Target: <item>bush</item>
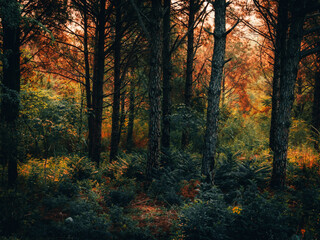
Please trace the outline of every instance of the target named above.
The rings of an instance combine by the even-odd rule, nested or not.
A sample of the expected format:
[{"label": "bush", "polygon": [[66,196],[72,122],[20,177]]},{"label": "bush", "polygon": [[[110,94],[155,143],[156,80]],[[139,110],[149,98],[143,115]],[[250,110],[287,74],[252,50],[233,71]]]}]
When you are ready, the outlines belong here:
[{"label": "bush", "polygon": [[288,168],[290,169],[288,176],[288,183],[290,187],[288,190],[289,194],[290,202],[293,207],[294,216],[299,222],[299,227],[305,231],[305,239],[318,239],[320,236],[320,223],[319,219],[320,207],[320,164],[319,159],[313,159],[311,158],[309,162],[299,161],[301,162],[289,162]]},{"label": "bush", "polygon": [[180,214],[181,214],[179,219],[182,230],[182,234],[186,240],[197,240],[195,239],[204,240],[225,240],[229,239],[227,234],[228,226],[231,221],[231,213],[228,209],[226,204],[224,201],[223,194],[217,189],[215,188],[210,190],[210,192],[206,192],[205,200],[197,199],[192,203],[185,205]]},{"label": "bush", "polygon": [[197,156],[193,156],[190,154],[177,151],[178,152],[173,152],[169,155],[172,160],[170,165],[166,167],[159,169],[154,175],[154,179],[149,189],[149,193],[160,200],[165,202],[170,205],[181,205],[184,199],[181,194],[181,188],[184,187],[186,182],[198,180],[200,179],[200,166],[199,164],[200,162]]},{"label": "bush", "polygon": [[226,158],[216,164],[216,167],[214,179],[215,185],[225,194],[225,198],[228,203],[232,204],[238,195],[239,197],[241,187],[245,188],[253,182],[257,184],[261,188],[266,187],[269,181],[271,174],[271,166],[265,159],[261,160],[254,158],[250,159],[238,160],[239,153],[234,155],[228,151],[226,154]]},{"label": "bush", "polygon": [[122,188],[123,189],[114,190],[110,190],[104,197],[107,206],[117,205],[116,206],[124,207],[128,205],[134,198],[135,194],[133,191],[128,189]]},{"label": "bush", "polygon": [[111,231],[112,235],[112,239],[119,240],[125,239],[132,240],[150,240],[154,239],[149,230],[150,229],[143,229],[139,227],[138,226],[138,222],[134,221],[131,217],[126,216],[123,208],[115,205],[111,207],[110,207],[109,211],[110,219],[112,226]]},{"label": "bush", "polygon": [[15,190],[8,190],[0,193],[0,207],[1,211],[0,218],[0,236],[9,236],[13,233],[18,232],[22,229],[25,219],[25,215],[31,210],[27,200],[26,195],[22,193]]},{"label": "bush", "polygon": [[267,194],[259,194],[258,190],[255,184],[252,184],[249,188],[242,193],[241,199],[238,200],[238,203],[241,207],[241,211],[234,215],[234,220],[231,227],[230,236],[233,239],[243,240],[242,239],[270,240],[274,239],[281,240],[281,239],[285,240],[289,239],[294,234],[295,230],[292,226],[293,220],[290,215],[290,211],[288,207],[285,203],[285,199],[275,197],[271,197]]},{"label": "bush", "polygon": [[199,196],[194,202],[187,205],[181,211],[179,220],[182,231],[180,233],[186,237],[184,239],[250,239],[254,240],[288,239],[294,234],[294,229],[291,227],[293,222],[288,208],[281,198],[270,197],[268,194],[259,194],[258,190],[255,184],[251,184],[246,190],[242,191],[241,195],[237,198],[237,202],[232,205],[228,205],[224,199],[224,196],[217,187],[212,188],[202,184],[202,190]]},{"label": "bush", "polygon": [[70,158],[69,168],[70,167],[71,168],[71,172],[70,175],[74,182],[75,181],[81,181],[86,179],[93,178],[94,173],[96,173],[96,171],[95,164],[87,158],[85,157],[80,157],[76,155]]}]

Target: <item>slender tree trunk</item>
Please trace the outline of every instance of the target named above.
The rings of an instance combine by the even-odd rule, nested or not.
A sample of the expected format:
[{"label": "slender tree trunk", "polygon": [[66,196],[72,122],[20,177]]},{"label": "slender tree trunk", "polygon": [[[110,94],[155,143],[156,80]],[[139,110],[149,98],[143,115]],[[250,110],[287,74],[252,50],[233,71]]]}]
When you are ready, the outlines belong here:
[{"label": "slender tree trunk", "polygon": [[84,19],[84,50],[85,70],[85,85],[87,113],[88,127],[88,152],[89,158],[92,158],[93,152],[92,154],[93,146],[93,122],[94,118],[93,117],[94,115],[92,105],[92,93],[91,89],[90,70],[89,58],[88,43],[88,27],[87,6],[87,1],[85,0],[84,3],[83,17]]},{"label": "slender tree trunk", "polygon": [[119,129],[118,135],[119,141],[120,143],[122,131],[124,126],[126,117],[125,106],[126,94],[126,90],[124,89],[121,95],[121,101],[120,112]]},{"label": "slender tree trunk", "polygon": [[211,76],[209,85],[208,96],[207,121],[206,125],[205,140],[205,146],[203,155],[202,166],[202,174],[206,176],[208,182],[213,183],[213,170],[215,162],[216,147],[217,143],[218,127],[219,107],[221,91],[221,84],[223,76],[223,68],[225,63],[226,33],[226,6],[227,8],[226,0],[217,0],[214,2],[215,14],[214,47],[211,70]]},{"label": "slender tree trunk", "polygon": [[149,180],[152,178],[152,170],[158,167],[159,163],[160,153],[161,122],[161,31],[160,27],[161,19],[161,0],[152,0],[152,16],[150,20],[150,40],[149,44],[150,50],[150,62],[149,85],[149,100],[150,104],[149,121],[149,133],[148,154],[146,175]]},{"label": "slender tree trunk", "polygon": [[133,81],[131,79],[130,88],[130,97],[129,102],[130,100],[129,107],[129,115],[127,133],[127,140],[126,147],[128,152],[131,152],[133,147],[133,131],[134,123],[135,99],[135,90]]},{"label": "slender tree trunk", "polygon": [[288,1],[279,1],[278,8],[278,20],[276,28],[276,34],[274,50],[275,54],[274,53],[273,85],[272,102],[272,106],[271,123],[269,144],[271,149],[274,150],[274,140],[276,132],[274,128],[276,119],[279,109],[280,85],[281,61],[281,56],[285,54],[286,48],[286,40],[288,25]]},{"label": "slender tree trunk", "polygon": [[112,124],[111,142],[110,149],[110,160],[114,160],[118,154],[119,138],[119,131],[120,109],[120,101],[121,79],[120,75],[121,55],[121,33],[122,29],[121,18],[121,0],[116,0],[114,4],[115,4],[116,16],[115,30],[114,53],[114,88],[113,101]]},{"label": "slender tree trunk", "polygon": [[170,48],[171,37],[170,36],[171,29],[170,25],[171,7],[171,0],[164,0],[164,10],[165,12],[163,18],[163,57],[162,61],[163,71],[163,88],[162,111],[163,111],[162,118],[162,131],[161,146],[163,150],[168,150],[170,147],[170,124],[171,104],[170,91],[171,93],[170,81],[172,73],[172,68]]},{"label": "slender tree trunk", "polygon": [[312,117],[312,128],[314,135],[315,140],[316,140],[314,145],[316,150],[320,153],[320,148],[319,143],[320,139],[320,53],[318,53],[317,56],[317,70],[315,74],[314,96],[313,102]]},{"label": "slender tree trunk", "polygon": [[[187,54],[187,64],[186,75],[185,88],[184,101],[187,111],[192,107],[191,101],[192,97],[192,93],[193,73],[194,51],[194,35],[195,13],[196,12],[195,5],[195,0],[190,0],[189,3],[189,10],[188,29],[188,33]],[[188,129],[184,129],[182,135],[181,144],[183,149],[185,149],[189,144],[189,133]]]},{"label": "slender tree trunk", "polygon": [[100,160],[101,148],[101,137],[102,123],[103,101],[103,93],[104,71],[104,56],[105,58],[104,49],[105,27],[105,12],[106,0],[101,0],[100,3],[98,20],[96,29],[96,33],[94,57],[93,85],[92,104],[93,102],[93,121],[92,150],[91,149],[92,156],[92,160],[99,165]]},{"label": "slender tree trunk", "polygon": [[[304,107],[304,102],[300,99],[301,100],[297,102],[297,105],[295,110],[294,113],[295,118],[297,119],[301,117],[303,113]],[[297,88],[296,94],[301,98],[301,96],[302,98],[303,90],[303,85],[302,78],[298,78],[296,82]]]},{"label": "slender tree trunk", "polygon": [[222,80],[222,86],[221,99],[221,103],[222,107],[224,106],[225,102],[225,94],[226,96],[225,91],[225,80],[226,76],[225,78],[225,73],[223,73]]},{"label": "slender tree trunk", "polygon": [[20,89],[20,18],[20,12],[18,2],[14,0],[9,0],[4,4],[2,11],[8,11],[7,13],[1,12],[3,35],[3,52],[5,59],[3,63],[2,90],[1,109],[1,122],[4,129],[7,141],[2,141],[1,151],[3,157],[8,164],[8,182],[9,186],[15,185],[18,176],[17,167],[18,156],[17,155],[17,146],[19,142],[17,126],[17,122],[19,115],[19,107],[20,101],[19,97]]},{"label": "slender tree trunk", "polygon": [[294,100],[294,90],[300,56],[300,47],[303,35],[303,27],[305,16],[302,12],[305,7],[306,1],[294,1],[295,8],[292,12],[290,28],[289,34],[287,40],[286,56],[281,55],[280,95],[279,98],[279,107],[273,128],[274,130],[275,128],[273,150],[274,148],[273,168],[271,182],[271,186],[274,188],[281,188],[285,187],[288,142],[289,132],[291,121],[291,113]]}]

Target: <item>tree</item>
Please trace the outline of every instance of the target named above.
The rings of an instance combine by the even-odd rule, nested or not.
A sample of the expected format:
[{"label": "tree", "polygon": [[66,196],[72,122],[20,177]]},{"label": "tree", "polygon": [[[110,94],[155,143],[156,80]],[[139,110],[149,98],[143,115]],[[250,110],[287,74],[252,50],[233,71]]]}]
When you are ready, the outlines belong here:
[{"label": "tree", "polygon": [[[272,131],[269,135],[273,137],[272,146],[274,154],[273,161],[273,166],[271,182],[271,186],[274,188],[282,188],[285,186],[288,143],[289,131],[291,123],[291,112],[293,105],[295,84],[297,76],[298,66],[301,58],[301,54],[300,50],[304,32],[303,27],[305,22],[305,18],[310,11],[315,6],[316,2],[302,1],[293,0],[289,2],[288,7],[285,6],[286,1],[279,1],[278,25],[283,19],[281,14],[282,10],[285,13],[283,17],[288,18],[288,26],[282,29],[283,33],[277,32],[276,39],[284,35],[286,39],[281,41],[286,44],[281,46],[282,51],[275,52],[275,54],[280,54],[279,58],[280,64],[279,102],[277,108],[271,110],[277,112],[271,127]],[[277,94],[273,94],[273,97],[277,97]]]},{"label": "tree", "polygon": [[214,36],[214,47],[212,59],[210,83],[209,82],[208,97],[207,117],[205,137],[204,141],[205,143],[203,154],[202,165],[201,173],[206,176],[207,181],[212,184],[214,179],[213,173],[215,161],[216,147],[217,143],[218,127],[219,108],[221,91],[221,84],[223,76],[223,69],[226,62],[225,60],[226,38],[227,34],[231,32],[238,22],[233,26],[230,30],[226,31],[226,9],[229,4],[224,0],[216,0],[213,4],[215,11],[215,29],[213,34]]},{"label": "tree", "polygon": [[[187,35],[188,39],[187,46],[187,57],[186,76],[184,94],[184,101],[186,108],[190,108],[192,107],[191,103],[192,95],[193,73],[193,69],[194,55],[195,54],[194,47],[194,37],[195,19],[195,15],[197,12],[199,8],[199,1],[195,0],[191,0],[189,1],[188,26],[188,30]],[[185,129],[182,134],[182,148],[186,148],[186,147],[189,143],[189,134],[187,129]]]},{"label": "tree", "polygon": [[0,1],[3,35],[3,52],[4,56],[3,65],[2,91],[3,95],[1,102],[1,109],[2,123],[9,126],[5,127],[9,131],[6,135],[11,138],[8,142],[12,142],[10,148],[6,147],[4,141],[1,147],[4,157],[8,163],[8,181],[10,185],[14,184],[17,178],[17,146],[19,142],[17,128],[17,122],[19,115],[19,98],[21,70],[20,56],[21,46],[34,41],[38,41],[39,36],[49,32],[56,26],[64,22],[67,17],[65,1],[48,1],[44,2],[39,0],[37,1],[30,1],[2,0]]},{"label": "tree", "polygon": [[16,0],[12,0],[8,1],[1,1],[0,3],[3,33],[3,53],[4,57],[3,64],[2,87],[1,110],[1,123],[3,128],[6,129],[7,141],[10,145],[8,147],[3,139],[1,143],[1,150],[2,156],[8,164],[8,184],[12,186],[15,184],[18,175],[17,168],[17,164],[18,158],[17,154],[18,138],[17,122],[19,115],[19,105],[20,101],[19,97],[20,87],[20,32],[21,12],[19,4]]},{"label": "tree", "polygon": [[159,163],[160,153],[161,122],[161,41],[161,33],[160,29],[161,19],[161,0],[152,0],[152,4],[151,17],[149,29],[150,35],[149,41],[150,57],[149,88],[149,100],[150,104],[149,123],[149,134],[148,153],[147,170],[146,174],[148,179],[152,178],[152,173],[153,169],[158,167]]},{"label": "tree", "polygon": [[130,84],[130,88],[129,107],[129,116],[127,130],[127,136],[126,147],[128,152],[130,152],[132,150],[133,146],[133,129],[134,125],[135,109],[135,86],[133,80],[131,80]]},{"label": "tree", "polygon": [[312,129],[314,133],[315,141],[315,147],[318,152],[320,152],[320,148],[318,140],[320,135],[320,53],[317,53],[316,56],[316,63],[317,69],[315,73],[315,77],[314,90],[313,99],[312,118]]},{"label": "tree", "polygon": [[148,40],[150,54],[149,57],[149,80],[148,84],[149,106],[149,120],[148,153],[147,165],[146,174],[148,180],[152,179],[152,174],[153,170],[159,166],[160,152],[161,128],[161,50],[161,29],[162,9],[161,0],[151,0],[151,9],[150,16],[148,20],[148,24],[146,24],[142,17],[140,10],[133,0],[131,0],[132,5],[133,5],[138,16],[138,19],[144,33]]},{"label": "tree", "polygon": [[119,0],[114,1],[116,15],[115,24],[115,30],[114,53],[114,87],[113,100],[112,123],[111,143],[110,148],[110,160],[114,160],[118,153],[118,149],[120,138],[119,130],[120,130],[119,124],[120,118],[120,104],[121,78],[120,74],[121,54],[121,49],[122,27],[122,19],[121,14],[122,2]]},{"label": "tree", "polygon": [[162,111],[162,126],[161,147],[165,150],[170,149],[170,124],[171,104],[171,100],[170,96],[171,90],[170,83],[172,72],[171,51],[170,47],[171,41],[171,35],[170,37],[171,27],[170,21],[171,13],[171,0],[164,0],[164,7],[163,5],[164,10],[163,19],[163,48],[162,52],[163,60],[162,58],[163,76],[163,88]]},{"label": "tree", "polygon": [[280,95],[280,87],[281,65],[281,55],[285,54],[286,33],[288,26],[288,1],[279,1],[278,8],[278,19],[276,27],[276,34],[274,46],[274,58],[273,69],[272,92],[272,108],[271,123],[269,143],[271,149],[274,150],[275,142],[275,138],[276,132],[274,128],[277,115],[278,115]]}]

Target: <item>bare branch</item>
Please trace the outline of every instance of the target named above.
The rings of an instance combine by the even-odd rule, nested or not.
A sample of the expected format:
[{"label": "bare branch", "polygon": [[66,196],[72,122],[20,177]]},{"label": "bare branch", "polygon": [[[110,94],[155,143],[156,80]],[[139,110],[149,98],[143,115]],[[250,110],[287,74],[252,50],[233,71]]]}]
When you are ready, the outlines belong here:
[{"label": "bare branch", "polygon": [[225,35],[227,35],[232,31],[233,31],[235,27],[239,24],[240,20],[239,18],[236,23],[227,31],[226,31]]},{"label": "bare branch", "polygon": [[131,3],[137,14],[140,25],[147,38],[149,39],[151,38],[150,33],[147,28],[145,23],[142,18],[142,15],[139,9],[135,3],[134,0],[130,0]]}]

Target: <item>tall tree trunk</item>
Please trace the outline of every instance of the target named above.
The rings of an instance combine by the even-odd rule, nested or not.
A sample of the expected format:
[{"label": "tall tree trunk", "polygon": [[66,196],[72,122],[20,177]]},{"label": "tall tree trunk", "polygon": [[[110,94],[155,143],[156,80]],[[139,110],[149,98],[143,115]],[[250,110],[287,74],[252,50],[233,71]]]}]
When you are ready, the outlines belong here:
[{"label": "tall tree trunk", "polygon": [[152,0],[152,10],[150,22],[150,38],[149,42],[150,54],[150,62],[149,85],[149,100],[150,104],[149,121],[149,133],[148,154],[146,175],[149,180],[152,178],[152,170],[158,167],[159,163],[160,153],[161,122],[161,39],[161,31],[160,27],[161,19],[161,0]]},{"label": "tall tree trunk", "polygon": [[129,115],[127,133],[127,140],[126,147],[128,152],[131,152],[133,147],[133,131],[134,123],[135,99],[135,90],[133,81],[131,79],[130,88],[130,97],[129,102],[130,100],[129,107]]},{"label": "tall tree trunk", "polygon": [[[187,60],[186,77],[185,86],[184,101],[186,108],[187,112],[192,106],[191,101],[192,97],[192,93],[193,73],[194,51],[194,35],[195,15],[196,11],[195,4],[195,0],[190,0],[189,3],[189,10],[188,29],[188,33],[187,54]],[[189,133],[188,129],[184,129],[182,135],[181,144],[183,149],[185,149],[189,144]]]},{"label": "tall tree trunk", "polygon": [[303,83],[302,78],[297,78],[296,85],[297,85],[296,88],[297,88],[296,93],[298,97],[299,95],[300,99],[301,100],[297,101],[297,105],[295,110],[294,113],[294,117],[297,119],[301,117],[303,113],[304,107],[304,103],[302,99],[301,99],[303,92]]},{"label": "tall tree trunk", "polygon": [[162,109],[163,113],[162,114],[162,131],[161,146],[163,150],[168,150],[170,147],[170,124],[171,104],[170,91],[171,93],[170,81],[172,73],[172,68],[170,48],[171,37],[170,36],[171,29],[170,25],[171,7],[171,0],[164,0],[164,10],[165,12],[163,18],[163,48],[162,52],[163,54],[162,64],[163,68],[163,90]]},{"label": "tall tree trunk", "polygon": [[20,87],[20,16],[19,3],[15,0],[11,0],[4,3],[1,10],[1,14],[3,31],[3,52],[4,58],[3,65],[2,88],[1,111],[1,124],[4,129],[7,141],[2,141],[1,144],[2,144],[1,148],[2,156],[8,164],[8,182],[9,186],[15,185],[18,174],[17,169],[17,163],[18,159],[17,152],[17,146],[19,142],[17,126],[17,122],[19,115],[19,109],[20,99],[19,100]]},{"label": "tall tree trunk", "polygon": [[126,117],[125,106],[126,95],[126,91],[125,88],[121,94],[121,98],[120,113],[119,128],[118,137],[120,143],[122,131],[124,126]]},{"label": "tall tree trunk", "polygon": [[279,1],[278,8],[278,20],[276,28],[276,32],[274,50],[274,59],[273,78],[272,105],[271,122],[270,135],[269,144],[271,149],[274,150],[274,143],[275,133],[276,133],[274,128],[276,119],[279,109],[280,85],[281,61],[281,55],[284,55],[286,50],[286,40],[288,25],[288,1]]},{"label": "tall tree trunk", "polygon": [[92,149],[93,141],[93,137],[92,139],[93,133],[93,123],[94,117],[93,119],[92,98],[91,86],[90,73],[89,52],[88,49],[88,26],[87,5],[87,1],[85,0],[84,3],[83,15],[84,23],[84,50],[85,70],[85,85],[87,113],[88,127],[88,152],[89,158],[92,158],[93,152],[92,154],[93,147]]},{"label": "tall tree trunk", "polygon": [[300,47],[303,35],[303,26],[305,18],[304,12],[306,1],[298,1],[293,1],[294,9],[292,9],[289,34],[287,40],[286,54],[281,56],[280,92],[279,101],[279,107],[273,128],[275,132],[274,137],[273,151],[274,151],[272,176],[271,181],[271,186],[274,188],[282,188],[285,186],[286,174],[287,155],[289,131],[291,123],[291,112],[294,100],[294,90],[300,56]]},{"label": "tall tree trunk", "polygon": [[115,30],[114,53],[114,88],[113,101],[112,124],[111,142],[110,149],[110,160],[114,160],[118,154],[119,138],[119,127],[120,111],[119,113],[120,107],[120,101],[121,79],[120,75],[121,55],[121,33],[122,29],[121,18],[121,0],[117,0],[113,3],[115,4],[116,17]]},{"label": "tall tree trunk", "polygon": [[316,140],[314,145],[316,150],[320,153],[319,139],[320,137],[320,53],[317,53],[317,60],[316,67],[317,65],[317,70],[315,74],[314,96],[313,100],[312,117],[312,128],[314,135],[315,140]]},{"label": "tall tree trunk", "polygon": [[92,156],[92,160],[99,165],[100,161],[101,147],[101,137],[102,123],[103,101],[103,93],[104,71],[104,56],[105,58],[104,49],[105,27],[105,12],[106,0],[100,0],[99,13],[96,30],[96,34],[94,56],[93,86],[92,102],[93,106],[93,121],[92,150],[91,149]]},{"label": "tall tree trunk", "polygon": [[215,162],[216,147],[217,143],[218,128],[219,106],[221,90],[221,84],[223,76],[223,68],[225,63],[226,33],[226,6],[227,8],[226,0],[217,0],[214,2],[215,16],[214,45],[213,58],[212,56],[211,76],[209,86],[208,94],[208,98],[207,119],[205,137],[205,146],[203,154],[202,167],[202,174],[206,176],[208,182],[213,184],[213,170]]}]

